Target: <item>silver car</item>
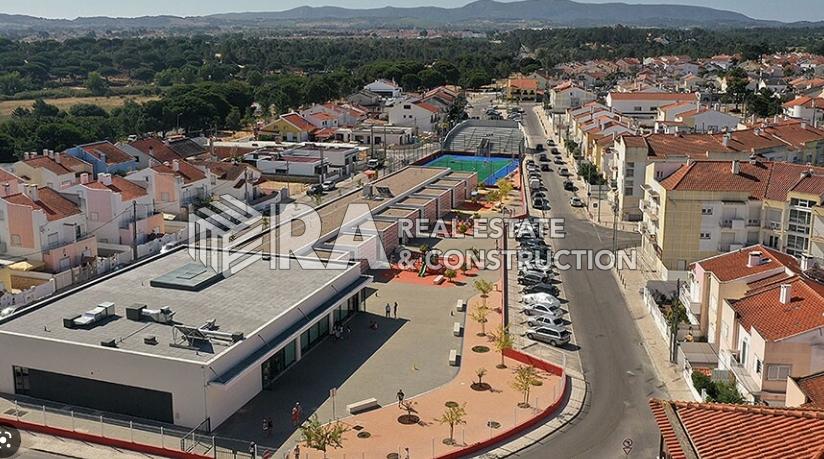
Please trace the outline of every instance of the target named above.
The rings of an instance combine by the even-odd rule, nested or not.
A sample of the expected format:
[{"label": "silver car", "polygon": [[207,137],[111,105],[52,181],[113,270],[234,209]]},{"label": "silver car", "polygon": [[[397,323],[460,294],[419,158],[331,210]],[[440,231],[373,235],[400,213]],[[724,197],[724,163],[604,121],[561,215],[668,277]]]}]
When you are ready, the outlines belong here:
[{"label": "silver car", "polygon": [[571,338],[571,333],[565,328],[556,326],[546,325],[526,330],[528,331],[524,334],[530,339],[544,342],[557,347],[569,343]]},{"label": "silver car", "polygon": [[531,328],[536,328],[545,326],[565,327],[565,321],[561,318],[557,317],[543,316],[538,316],[536,317],[532,317],[527,321],[527,325]]}]

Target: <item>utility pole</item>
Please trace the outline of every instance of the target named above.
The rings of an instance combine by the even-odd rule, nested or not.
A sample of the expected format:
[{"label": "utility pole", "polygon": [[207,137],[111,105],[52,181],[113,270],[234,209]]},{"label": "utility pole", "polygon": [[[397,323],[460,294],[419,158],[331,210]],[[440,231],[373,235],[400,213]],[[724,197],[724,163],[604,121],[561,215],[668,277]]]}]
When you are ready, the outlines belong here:
[{"label": "utility pole", "polygon": [[613,255],[615,260],[617,260],[617,221],[619,208],[618,204],[617,199],[613,204],[613,237],[612,235],[613,243]]}]

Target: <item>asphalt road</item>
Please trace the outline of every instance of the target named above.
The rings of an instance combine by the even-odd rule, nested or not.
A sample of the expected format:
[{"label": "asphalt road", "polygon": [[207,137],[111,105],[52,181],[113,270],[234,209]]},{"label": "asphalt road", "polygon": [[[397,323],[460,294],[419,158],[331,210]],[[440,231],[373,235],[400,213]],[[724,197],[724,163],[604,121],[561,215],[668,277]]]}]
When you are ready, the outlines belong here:
[{"label": "asphalt road", "polygon": [[[570,427],[549,437],[546,441],[520,453],[518,457],[540,459],[551,457],[611,458],[616,457],[654,458],[658,447],[658,434],[647,402],[650,397],[667,398],[664,386],[658,379],[643,345],[642,339],[623,300],[620,288],[611,272],[594,270],[562,271],[561,276],[570,305],[570,317],[574,324],[584,372],[588,385],[588,398],[584,409]],[[552,241],[554,249],[610,249],[612,245],[612,229],[597,227],[588,221],[581,210],[568,206],[571,193],[563,190],[562,179],[555,171],[557,166],[552,164],[552,172],[543,173],[551,207],[550,216],[565,218],[566,238]],[[542,144],[543,134],[536,114],[527,105],[525,119],[527,134]],[[626,242],[638,236],[630,233],[621,233],[619,237]],[[632,443],[628,454],[623,450],[627,440]]]}]

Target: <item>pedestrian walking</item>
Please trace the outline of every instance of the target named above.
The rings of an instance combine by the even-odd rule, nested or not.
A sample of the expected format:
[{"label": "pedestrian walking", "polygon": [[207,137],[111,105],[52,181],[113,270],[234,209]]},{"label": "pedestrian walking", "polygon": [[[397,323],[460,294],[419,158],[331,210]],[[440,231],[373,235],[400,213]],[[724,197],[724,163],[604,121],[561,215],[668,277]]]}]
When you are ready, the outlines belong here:
[{"label": "pedestrian walking", "polygon": [[389,303],[387,302],[385,306],[385,317],[390,318],[391,316],[391,307]]},{"label": "pedestrian walking", "polygon": [[398,317],[398,301],[394,302],[394,316],[397,320]]},{"label": "pedestrian walking", "polygon": [[403,401],[405,396],[404,392],[400,389],[399,390],[397,394],[398,402],[398,407],[401,407]]},{"label": "pedestrian walking", "polygon": [[268,431],[268,435],[269,433],[270,437],[273,432],[273,421],[271,417],[268,417],[266,420],[267,427]]},{"label": "pedestrian walking", "polygon": [[301,417],[301,408],[299,402],[296,402],[295,406],[292,409],[291,415],[293,426],[296,427],[299,425]]},{"label": "pedestrian walking", "polygon": [[269,424],[267,418],[264,417],[262,421],[262,429],[265,437],[268,437],[269,433]]},{"label": "pedestrian walking", "polygon": [[410,451],[408,447],[406,447],[405,450],[405,455],[404,459],[410,459]]},{"label": "pedestrian walking", "polygon": [[294,457],[295,459],[299,459],[300,457],[300,449],[299,444],[296,444],[294,450]]}]

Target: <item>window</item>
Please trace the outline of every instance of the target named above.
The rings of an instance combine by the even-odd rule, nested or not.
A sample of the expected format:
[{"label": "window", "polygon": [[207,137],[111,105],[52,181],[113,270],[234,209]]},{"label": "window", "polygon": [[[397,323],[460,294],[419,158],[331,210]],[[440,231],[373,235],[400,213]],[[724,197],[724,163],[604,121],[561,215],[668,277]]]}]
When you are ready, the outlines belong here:
[{"label": "window", "polygon": [[773,364],[767,366],[767,379],[774,381],[782,380],[786,380],[790,374],[791,370],[791,365]]},{"label": "window", "polygon": [[633,187],[631,186],[626,186],[624,189],[624,195],[627,196],[632,196],[633,194]]},{"label": "window", "polygon": [[97,221],[99,220],[99,216],[98,212],[91,212],[90,211],[89,216],[90,221]]},{"label": "window", "polygon": [[170,199],[170,194],[167,192],[161,192],[161,201],[168,202],[172,199]]},{"label": "window", "polygon": [[21,240],[21,236],[17,234],[12,234],[11,237],[11,244],[12,246],[16,246],[18,247],[22,245]]},{"label": "window", "polygon": [[713,213],[713,209],[710,207],[702,207],[701,212],[702,215],[712,215]]},{"label": "window", "polygon": [[634,106],[633,109],[633,111],[639,112],[643,110],[643,107],[641,106]]},{"label": "window", "polygon": [[761,360],[760,359],[756,359],[755,364],[755,370],[757,374],[761,374],[762,372],[762,368],[763,364]]},{"label": "window", "polygon": [[711,233],[709,232],[701,232],[699,236],[700,238],[701,239],[706,240],[711,239]]}]

